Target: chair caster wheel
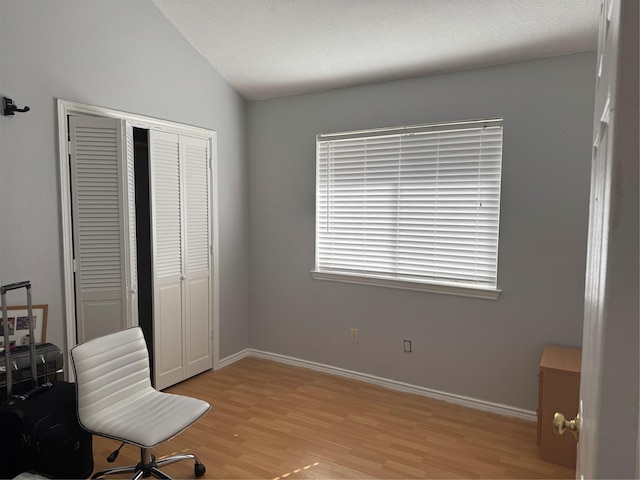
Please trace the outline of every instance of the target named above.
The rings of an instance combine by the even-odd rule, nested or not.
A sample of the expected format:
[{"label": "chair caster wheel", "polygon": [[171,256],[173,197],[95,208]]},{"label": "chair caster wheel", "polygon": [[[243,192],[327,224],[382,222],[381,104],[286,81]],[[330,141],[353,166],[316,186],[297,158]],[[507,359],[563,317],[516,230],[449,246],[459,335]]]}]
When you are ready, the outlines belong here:
[{"label": "chair caster wheel", "polygon": [[206,468],[204,464],[200,463],[196,463],[194,468],[194,472],[196,477],[200,477],[204,475],[206,471]]}]

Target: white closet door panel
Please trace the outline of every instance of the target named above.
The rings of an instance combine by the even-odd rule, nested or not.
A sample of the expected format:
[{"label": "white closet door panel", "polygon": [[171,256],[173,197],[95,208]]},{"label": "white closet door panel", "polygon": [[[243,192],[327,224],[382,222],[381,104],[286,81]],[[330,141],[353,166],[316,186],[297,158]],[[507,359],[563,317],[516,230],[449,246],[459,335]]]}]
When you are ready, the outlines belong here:
[{"label": "white closet door panel", "polygon": [[209,177],[209,143],[207,139],[189,137],[181,136],[183,151],[183,160],[185,180],[185,204],[186,230],[185,234],[186,260],[186,275],[196,272],[209,271],[210,237],[209,210],[209,194],[210,190]]},{"label": "white closet door panel", "polygon": [[209,143],[208,139],[181,136],[184,179],[185,251],[186,295],[187,300],[185,325],[186,329],[186,376],[190,377],[212,367],[210,317],[210,220],[209,210],[210,206],[209,195],[210,190]]},{"label": "white closet door panel", "polygon": [[85,319],[90,319],[83,324],[83,338],[87,340],[100,337],[114,332],[114,327],[121,329],[126,328],[125,322],[118,323],[117,319],[122,319],[122,296],[118,290],[106,290],[99,292],[95,291],[91,292],[84,292],[80,315]]},{"label": "white closet door panel", "polygon": [[78,334],[77,342],[83,342],[104,334],[123,329],[127,326],[126,284],[127,268],[124,223],[127,215],[123,205],[122,174],[123,150],[122,141],[122,121],[117,119],[83,116],[69,116],[71,179],[73,205],[73,221],[76,297],[76,310]]},{"label": "white closet door panel", "polygon": [[212,368],[210,324],[210,306],[209,299],[210,285],[208,272],[201,272],[189,276],[186,282],[186,320],[185,324],[186,346],[186,378],[187,378]]},{"label": "white closet door panel", "polygon": [[162,132],[150,131],[151,154],[150,165],[152,184],[152,200],[154,263],[154,349],[156,388],[164,388],[212,367],[210,305],[210,201],[209,140]]},{"label": "white closet door panel", "polygon": [[171,282],[171,283],[156,285],[154,289],[154,362],[155,384],[156,389],[162,389],[184,380],[183,355],[183,329],[182,282]]},{"label": "white closet door panel", "polygon": [[152,215],[154,305],[153,320],[154,366],[155,388],[163,389],[184,379],[184,347],[183,324],[184,313],[183,292],[183,245],[180,150],[179,135],[150,130],[150,175],[151,179]]},{"label": "white closet door panel", "polygon": [[150,131],[151,157],[150,167],[151,167],[154,229],[153,236],[154,250],[155,278],[178,276],[182,275],[182,251],[182,208],[179,135]]}]

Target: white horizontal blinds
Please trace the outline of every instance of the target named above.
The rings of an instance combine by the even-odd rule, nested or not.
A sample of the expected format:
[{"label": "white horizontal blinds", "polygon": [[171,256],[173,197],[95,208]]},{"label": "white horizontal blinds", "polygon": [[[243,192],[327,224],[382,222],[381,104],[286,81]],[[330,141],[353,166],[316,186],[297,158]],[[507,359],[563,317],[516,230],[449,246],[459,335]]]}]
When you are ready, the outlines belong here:
[{"label": "white horizontal blinds", "polygon": [[317,234],[316,271],[366,275],[447,284],[451,283],[496,288],[502,142],[502,122],[491,121],[484,123],[468,123],[420,129],[396,129],[386,134],[381,131],[360,135],[354,134],[319,137],[317,147]]},{"label": "white horizontal blinds", "polygon": [[182,270],[181,191],[180,152],[178,135],[155,131],[151,130],[150,135],[152,175],[154,204],[153,208],[154,218],[155,273],[157,278],[179,275],[183,274]]},{"label": "white horizontal blinds", "polygon": [[186,272],[209,271],[209,152],[207,139],[182,136],[185,179],[186,245]]},{"label": "white horizontal blinds", "polygon": [[121,217],[120,163],[120,122],[116,120],[81,116],[77,117],[71,116],[70,121],[70,149],[72,157],[72,193],[74,197],[74,232],[75,256],[80,277],[80,288],[82,292],[100,291],[105,289],[118,290],[123,286],[123,253]]}]

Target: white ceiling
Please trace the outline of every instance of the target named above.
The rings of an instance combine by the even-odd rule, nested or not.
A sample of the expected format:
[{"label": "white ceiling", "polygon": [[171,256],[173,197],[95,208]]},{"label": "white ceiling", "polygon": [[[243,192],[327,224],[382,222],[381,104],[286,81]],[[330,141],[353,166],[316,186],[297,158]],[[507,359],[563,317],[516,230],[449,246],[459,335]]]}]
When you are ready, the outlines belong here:
[{"label": "white ceiling", "polygon": [[248,100],[262,99],[471,68],[596,49],[598,21],[601,0],[153,0],[158,8],[194,47],[224,78]]}]

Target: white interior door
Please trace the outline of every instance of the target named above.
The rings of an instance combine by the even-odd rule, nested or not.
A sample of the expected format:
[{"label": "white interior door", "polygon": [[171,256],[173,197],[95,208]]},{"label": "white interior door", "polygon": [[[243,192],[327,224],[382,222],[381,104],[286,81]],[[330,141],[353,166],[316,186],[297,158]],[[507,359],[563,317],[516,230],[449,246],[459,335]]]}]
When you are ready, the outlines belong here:
[{"label": "white interior door", "polygon": [[183,288],[184,273],[183,268],[183,201],[181,195],[182,173],[180,163],[180,148],[179,135],[151,130],[150,135],[150,163],[153,259],[153,290],[154,302],[153,325],[154,363],[154,384],[159,390],[184,379],[184,352],[183,319],[185,315],[185,306]]},{"label": "white interior door", "polygon": [[77,340],[80,343],[125,328],[129,324],[127,283],[128,267],[125,224],[127,216],[123,186],[124,175],[123,166],[124,151],[123,138],[124,121],[117,119],[77,115],[71,115],[69,119],[69,142],[71,185]]},{"label": "white interior door", "polygon": [[211,229],[210,222],[211,162],[210,139],[165,132],[150,131],[150,156],[153,244],[154,312],[153,316],[155,387],[161,389],[212,368],[211,309]]},{"label": "white interior door", "polygon": [[184,177],[185,253],[186,312],[185,323],[185,356],[186,378],[212,368],[211,324],[210,245],[211,245],[210,218],[210,147],[208,139],[181,136],[182,158]]},{"label": "white interior door", "polygon": [[602,5],[602,15],[599,35],[598,70],[595,104],[594,134],[587,260],[580,405],[581,428],[578,446],[577,478],[637,478],[639,457],[638,421],[639,389],[639,339],[638,218],[638,1],[605,0]]}]

